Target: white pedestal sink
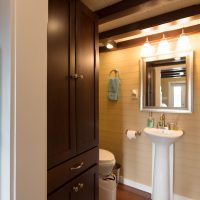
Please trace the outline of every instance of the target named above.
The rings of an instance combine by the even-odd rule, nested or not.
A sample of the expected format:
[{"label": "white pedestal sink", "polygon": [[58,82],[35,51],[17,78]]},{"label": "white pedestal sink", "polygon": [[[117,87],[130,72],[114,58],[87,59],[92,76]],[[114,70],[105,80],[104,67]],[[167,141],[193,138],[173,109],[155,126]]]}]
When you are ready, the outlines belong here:
[{"label": "white pedestal sink", "polygon": [[153,167],[154,165],[153,174],[153,183],[152,200],[172,200],[173,197],[170,194],[170,187],[171,189],[170,182],[170,174],[169,153],[169,146],[172,144],[179,138],[183,135],[183,131],[181,130],[172,130],[153,128],[145,128],[144,131],[151,140],[154,145],[155,143],[155,153],[154,162]]}]

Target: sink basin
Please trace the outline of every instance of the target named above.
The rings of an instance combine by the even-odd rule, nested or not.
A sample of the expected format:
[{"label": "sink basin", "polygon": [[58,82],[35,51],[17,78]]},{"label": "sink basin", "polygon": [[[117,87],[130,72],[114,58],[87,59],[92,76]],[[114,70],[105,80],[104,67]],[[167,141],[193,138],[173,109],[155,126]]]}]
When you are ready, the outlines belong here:
[{"label": "sink basin", "polygon": [[170,130],[166,129],[152,128],[145,128],[144,131],[144,133],[146,133],[154,143],[163,143],[163,142],[167,144],[171,144],[175,142],[175,140],[176,140],[182,136],[183,135],[183,131],[181,130]]},{"label": "sink basin", "polygon": [[144,128],[144,133],[149,137],[153,144],[153,177],[153,185],[152,196],[152,200],[173,200],[173,154],[174,153],[169,150],[172,149],[173,151],[173,143],[184,134],[182,130],[172,130],[153,128]]}]

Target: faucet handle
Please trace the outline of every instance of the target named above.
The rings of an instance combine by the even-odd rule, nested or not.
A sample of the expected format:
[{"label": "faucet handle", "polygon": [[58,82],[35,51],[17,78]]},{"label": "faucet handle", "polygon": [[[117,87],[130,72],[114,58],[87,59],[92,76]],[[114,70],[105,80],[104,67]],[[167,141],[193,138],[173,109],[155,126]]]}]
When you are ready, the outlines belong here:
[{"label": "faucet handle", "polygon": [[159,120],[157,123],[157,128],[162,128],[162,124]]},{"label": "faucet handle", "polygon": [[174,122],[170,122],[172,123],[168,123],[168,129],[171,130],[177,130],[177,124]]},{"label": "faucet handle", "polygon": [[160,117],[160,120],[165,120],[165,114],[163,112]]}]

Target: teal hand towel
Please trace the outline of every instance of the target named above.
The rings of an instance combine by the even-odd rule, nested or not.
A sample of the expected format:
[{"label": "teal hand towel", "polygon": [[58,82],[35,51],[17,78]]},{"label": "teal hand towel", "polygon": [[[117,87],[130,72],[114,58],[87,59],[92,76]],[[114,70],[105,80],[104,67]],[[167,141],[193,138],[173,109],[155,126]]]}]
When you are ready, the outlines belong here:
[{"label": "teal hand towel", "polygon": [[108,83],[108,99],[112,101],[117,101],[119,97],[119,93],[120,79],[117,77],[112,77],[114,78],[109,78]]}]

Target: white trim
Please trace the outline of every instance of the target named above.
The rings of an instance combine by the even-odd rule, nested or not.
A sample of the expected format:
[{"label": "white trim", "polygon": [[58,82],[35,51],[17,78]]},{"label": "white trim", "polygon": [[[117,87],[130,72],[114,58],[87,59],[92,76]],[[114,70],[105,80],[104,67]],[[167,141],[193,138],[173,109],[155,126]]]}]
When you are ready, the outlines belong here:
[{"label": "white trim", "polygon": [[[152,193],[152,188],[149,186],[133,181],[129,179],[123,178],[123,176],[120,176],[120,183],[124,183],[122,184],[132,187],[136,189],[141,190],[145,192]],[[174,200],[196,200],[194,199],[182,196],[175,194],[174,195]]]},{"label": "white trim", "polygon": [[129,179],[126,179],[121,176],[120,177],[120,183],[124,183],[123,184],[137,189],[150,193],[152,193],[152,188],[150,186],[144,185],[140,183],[133,181]]},{"label": "white trim", "polygon": [[10,200],[16,200],[16,34],[15,36],[16,28],[16,12],[15,14],[16,6],[16,0],[10,0],[11,4],[11,26],[10,24],[11,32],[11,39],[10,37],[11,43],[11,84],[10,88],[11,92],[11,97],[10,102],[11,100],[10,109],[10,149]]},{"label": "white trim", "polygon": [[174,195],[174,200],[194,200],[196,199],[189,198],[175,194]]},{"label": "white trim", "polygon": [[0,31],[0,200],[8,199],[10,200],[11,190],[11,185],[12,183],[10,178],[11,176],[10,171],[11,173],[11,148],[10,150],[11,142],[11,103],[11,84],[12,76],[11,78],[12,62],[12,41],[11,43],[12,32],[11,28],[12,22],[12,0],[0,0],[0,27],[4,27]]}]

